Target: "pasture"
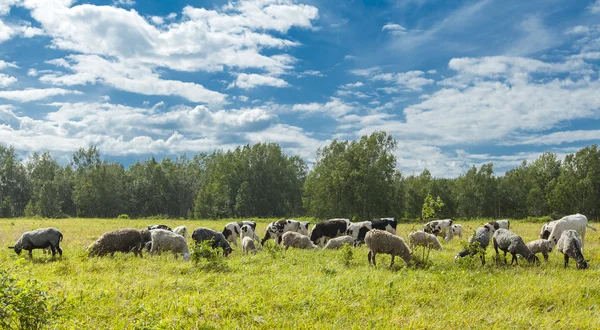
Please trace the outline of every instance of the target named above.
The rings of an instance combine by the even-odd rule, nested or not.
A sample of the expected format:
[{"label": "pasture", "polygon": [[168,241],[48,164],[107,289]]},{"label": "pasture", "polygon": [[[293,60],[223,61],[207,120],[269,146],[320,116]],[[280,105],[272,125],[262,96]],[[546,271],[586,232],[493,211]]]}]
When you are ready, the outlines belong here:
[{"label": "pasture", "polygon": [[[35,278],[48,288],[51,295],[63,301],[56,329],[179,329],[280,328],[311,329],[476,328],[565,328],[600,329],[600,234],[588,229],[584,252],[591,265],[588,270],[576,270],[574,261],[564,270],[562,254],[551,252],[550,262],[534,266],[521,259],[518,266],[495,265],[493,246],[488,247],[486,265],[482,266],[478,258],[468,258],[454,263],[454,255],[462,248],[460,238],[443,244],[444,251],[430,251],[431,266],[427,268],[408,267],[397,257],[395,267],[389,268],[390,256],[378,255],[376,269],[367,265],[368,249],[364,246],[354,249],[351,264],[345,267],[341,251],[311,251],[290,249],[286,251],[260,251],[255,255],[243,255],[238,245],[220,268],[212,269],[174,258],[170,253],[139,259],[130,254],[116,254],[114,258],[88,258],[84,249],[104,232],[127,227],[139,229],[158,222],[173,227],[185,224],[190,232],[196,227],[209,227],[220,231],[228,221],[89,219],[0,219],[0,265],[21,279]],[[6,247],[13,244],[24,231],[53,226],[63,233],[63,257],[54,259],[35,249],[33,261],[29,261],[25,252],[19,257]],[[541,224],[513,221],[510,228],[527,242],[537,238]],[[487,221],[454,221],[463,224],[464,240],[479,225]],[[416,224],[399,224],[397,233],[405,239],[412,228],[421,228]],[[268,220],[260,220],[257,232],[262,239]]]}]

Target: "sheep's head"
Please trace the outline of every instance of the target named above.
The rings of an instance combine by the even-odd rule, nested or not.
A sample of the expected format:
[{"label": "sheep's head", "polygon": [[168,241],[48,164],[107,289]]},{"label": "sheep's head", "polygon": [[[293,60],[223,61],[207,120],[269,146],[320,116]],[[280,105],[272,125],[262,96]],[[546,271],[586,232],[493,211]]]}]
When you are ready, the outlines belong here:
[{"label": "sheep's head", "polygon": [[580,263],[577,263],[577,269],[587,269],[589,266],[589,260],[584,260]]},{"label": "sheep's head", "polygon": [[540,263],[539,258],[534,254],[530,254],[532,255],[528,258],[528,262],[530,263],[534,263],[539,265]]},{"label": "sheep's head", "polygon": [[10,249],[14,249],[15,253],[18,255],[20,255],[22,250],[23,249],[19,246],[15,245],[16,246],[11,246],[7,247]]}]

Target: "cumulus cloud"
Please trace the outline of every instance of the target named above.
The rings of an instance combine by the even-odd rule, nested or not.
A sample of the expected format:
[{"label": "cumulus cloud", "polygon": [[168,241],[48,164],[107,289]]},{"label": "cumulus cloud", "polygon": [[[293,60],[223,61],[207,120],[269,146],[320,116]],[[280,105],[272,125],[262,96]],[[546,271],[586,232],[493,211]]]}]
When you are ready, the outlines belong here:
[{"label": "cumulus cloud", "polygon": [[0,98],[9,100],[13,101],[24,102],[28,102],[40,100],[48,98],[59,95],[76,94],[83,94],[79,91],[73,90],[68,90],[60,88],[47,88],[43,89],[29,88],[30,89],[18,90],[6,90],[0,91]]},{"label": "cumulus cloud", "polygon": [[250,74],[242,73],[237,75],[237,79],[228,86],[228,88],[237,87],[243,89],[250,89],[254,88],[258,86],[268,86],[275,87],[279,88],[290,87],[289,83],[288,83],[282,79],[270,76],[261,75],[257,74]]},{"label": "cumulus cloud", "polygon": [[408,32],[406,28],[398,24],[390,23],[388,23],[382,27],[382,31],[386,31],[394,35],[402,35],[407,33]]},{"label": "cumulus cloud", "polygon": [[353,107],[345,102],[339,98],[332,97],[329,102],[324,103],[320,103],[296,104],[292,106],[292,111],[303,112],[301,113],[314,115],[315,114],[324,114],[333,117],[339,117],[353,111]]}]

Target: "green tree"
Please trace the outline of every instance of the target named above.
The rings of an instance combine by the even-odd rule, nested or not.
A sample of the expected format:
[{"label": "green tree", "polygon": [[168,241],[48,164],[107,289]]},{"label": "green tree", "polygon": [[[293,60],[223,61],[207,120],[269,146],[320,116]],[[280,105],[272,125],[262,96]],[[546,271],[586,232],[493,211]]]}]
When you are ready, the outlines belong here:
[{"label": "green tree", "polygon": [[426,221],[429,219],[433,218],[442,208],[445,205],[439,196],[438,195],[436,199],[433,198],[431,194],[427,194],[427,195],[424,200],[424,202],[422,206],[422,219]]}]

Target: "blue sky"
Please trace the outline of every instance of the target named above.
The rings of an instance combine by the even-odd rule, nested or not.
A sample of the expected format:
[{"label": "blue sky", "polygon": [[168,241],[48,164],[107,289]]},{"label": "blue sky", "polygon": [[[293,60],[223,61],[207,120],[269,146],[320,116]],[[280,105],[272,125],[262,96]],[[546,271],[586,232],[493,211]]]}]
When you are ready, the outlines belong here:
[{"label": "blue sky", "polygon": [[49,151],[64,162],[77,148],[97,145],[105,157],[130,163],[140,159],[206,152],[260,142],[278,142],[286,152],[314,161],[315,151],[335,139],[353,139],[383,129],[398,139],[398,167],[406,174],[420,173],[426,167],[436,176],[457,177],[471,166],[493,161],[498,174],[551,150],[561,157],[600,140],[600,1],[440,1],[418,0],[397,1],[279,0],[217,1],[140,1],[0,0],[0,143],[12,144],[25,157],[35,151]]}]

